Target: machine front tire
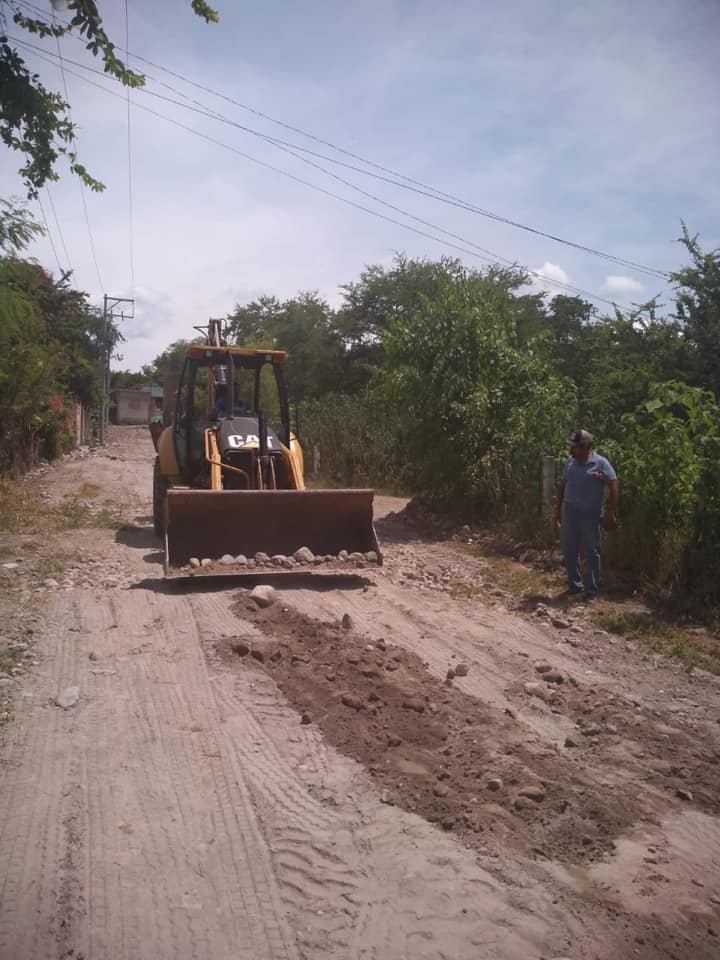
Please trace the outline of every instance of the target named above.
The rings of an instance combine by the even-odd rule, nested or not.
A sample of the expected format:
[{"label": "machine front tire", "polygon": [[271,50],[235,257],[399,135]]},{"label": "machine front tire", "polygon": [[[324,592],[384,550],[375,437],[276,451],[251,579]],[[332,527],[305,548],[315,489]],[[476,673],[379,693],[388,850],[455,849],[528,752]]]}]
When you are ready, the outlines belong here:
[{"label": "machine front tire", "polygon": [[154,465],[153,478],[153,519],[155,535],[159,538],[163,538],[165,530],[165,500],[167,495],[168,485],[167,479],[163,475],[160,469],[159,458],[156,457]]}]

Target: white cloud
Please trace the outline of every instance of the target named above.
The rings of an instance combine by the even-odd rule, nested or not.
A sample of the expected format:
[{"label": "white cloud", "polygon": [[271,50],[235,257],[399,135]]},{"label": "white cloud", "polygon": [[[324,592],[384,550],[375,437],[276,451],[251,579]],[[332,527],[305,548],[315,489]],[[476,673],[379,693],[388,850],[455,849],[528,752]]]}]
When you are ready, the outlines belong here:
[{"label": "white cloud", "polygon": [[544,285],[546,281],[554,282],[564,284],[569,282],[569,278],[567,272],[560,266],[549,261],[545,261],[541,267],[537,268],[534,272],[540,275],[536,278],[539,284]]},{"label": "white cloud", "polygon": [[569,277],[566,271],[559,265],[546,260],[541,266],[532,268],[531,271],[534,275],[531,284],[533,292],[546,293],[554,295],[558,293],[566,292],[563,284],[569,283]]},{"label": "white cloud", "polygon": [[631,277],[619,275],[608,275],[603,284],[603,290],[615,294],[627,294],[639,292],[644,290],[644,285],[638,281]]}]

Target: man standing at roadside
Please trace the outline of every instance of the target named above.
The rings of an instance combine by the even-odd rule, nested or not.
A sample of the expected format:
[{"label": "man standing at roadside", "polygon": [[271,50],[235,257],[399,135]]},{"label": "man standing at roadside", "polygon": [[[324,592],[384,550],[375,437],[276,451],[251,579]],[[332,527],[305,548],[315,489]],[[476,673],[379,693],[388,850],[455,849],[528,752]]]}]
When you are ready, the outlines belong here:
[{"label": "man standing at roadside", "polygon": [[[619,491],[616,473],[609,461],[592,450],[592,437],[586,430],[575,430],[569,438],[570,456],[565,465],[562,479],[557,490],[556,524],[561,527],[562,548],[568,579],[568,593],[573,594],[584,593],[586,600],[594,600],[599,588],[605,486],[609,491],[609,503],[604,525],[607,530],[617,526],[617,506]],[[581,547],[585,548],[587,564],[587,576],[584,582],[581,567]]]}]

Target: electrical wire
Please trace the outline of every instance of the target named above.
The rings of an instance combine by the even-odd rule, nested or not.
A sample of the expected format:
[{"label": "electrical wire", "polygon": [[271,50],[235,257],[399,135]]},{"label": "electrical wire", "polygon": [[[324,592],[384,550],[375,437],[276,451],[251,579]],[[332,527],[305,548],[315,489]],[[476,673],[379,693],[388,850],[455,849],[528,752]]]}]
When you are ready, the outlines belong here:
[{"label": "electrical wire", "polygon": [[[133,194],[132,171],[131,126],[131,115],[130,86],[126,84],[127,118],[127,152],[128,174],[128,206],[129,228],[129,260],[131,284],[131,297],[134,298],[135,284],[134,258],[133,251]],[[128,0],[125,0],[125,23],[126,49],[129,48],[129,33]]]},{"label": "electrical wire", "polygon": [[[536,271],[530,270],[488,251],[486,256],[474,250],[434,235],[372,209],[326,189],[271,164],[142,104],[135,102],[135,107],[233,153],[320,193],[421,236],[491,264],[499,260],[525,270],[531,276],[552,286],[568,290],[574,294],[630,312],[634,309],[571,284],[548,277]],[[125,100],[124,94],[110,89],[106,86],[68,69],[69,73],[112,96]],[[369,194],[371,198],[383,203],[381,199]],[[462,238],[458,238],[464,243],[473,243]],[[40,57],[52,64],[54,60]],[[400,209],[396,208],[404,215],[411,216]]]},{"label": "electrical wire", "polygon": [[[251,161],[324,194],[377,217],[462,252],[490,263],[501,261],[509,265],[520,268],[519,264],[502,257],[490,251],[485,251],[491,256],[483,256],[474,251],[449,242],[403,223],[318,186],[244,152],[152,109],[136,103],[136,107],[206,140],[233,152]],[[631,308],[571,284],[548,277],[536,271],[523,268],[530,275],[553,286],[565,289],[593,300],[630,311]],[[79,74],[69,71],[75,76],[105,92],[125,100],[124,96]],[[364,194],[382,204],[386,202],[372,194]],[[404,215],[413,218],[413,215],[394,207]],[[476,246],[470,241],[458,236],[462,242]],[[447,233],[433,224],[427,224],[434,229]],[[83,68],[99,74],[106,76],[93,68]],[[152,94],[164,100],[170,99],[157,94]],[[45,62],[53,63],[52,59]]]},{"label": "electrical wire", "polygon": [[[93,262],[100,290],[104,290],[104,286],[99,267],[94,240],[91,228],[85,193],[85,186],[82,180],[78,179],[80,194]],[[66,102],[69,102],[69,95],[60,43],[60,38],[56,35],[55,37]],[[56,25],[56,18],[53,10],[52,15],[53,25]]]},{"label": "electrical wire", "polygon": [[62,276],[64,272],[61,265],[46,215],[39,194],[36,197],[40,210],[42,219],[44,223],[46,232],[60,275]]},{"label": "electrical wire", "polygon": [[[344,148],[293,125],[278,119],[236,99],[195,81],[137,54],[133,54],[135,59],[205,92],[269,122],[307,138],[396,179],[378,175],[332,157],[317,153],[297,144],[284,144],[295,149],[307,152],[326,160],[430,198],[578,250],[620,266],[662,279],[667,279],[667,272],[564,238],[489,210],[451,194],[447,193]],[[16,0],[25,6],[39,11],[35,5],[24,0]],[[127,40],[125,54],[130,55]],[[169,86],[153,77],[154,82]],[[182,97],[186,95],[176,90]]]},{"label": "electrical wire", "polygon": [[48,199],[62,247],[67,264],[70,272],[74,272],[68,250],[60,223],[48,184],[46,184],[46,190]]},{"label": "electrical wire", "polygon": [[[307,153],[333,163],[417,194],[559,243],[623,267],[654,277],[667,279],[668,273],[657,268],[647,266],[541,230],[483,208],[456,196],[440,190],[336,145],[285,122],[277,119],[235,99],[205,86],[140,56],[135,56],[138,60],[164,72],[190,85],[213,95],[274,124],[303,136],[390,176],[377,174],[356,165],[345,162],[302,146],[261,134],[267,139]],[[196,104],[188,95],[154,77],[148,77],[154,82],[167,87]],[[230,124],[234,122],[215,113],[219,119]]]},{"label": "electrical wire", "polygon": [[[141,88],[142,93],[207,117],[218,120],[252,135],[260,139],[316,169],[362,195],[412,220],[468,245],[507,265],[516,266],[514,262],[476,244],[467,238],[449,231],[431,222],[417,216],[365,190],[348,180],[295,152],[293,148],[304,149],[267,135],[231,120],[218,113],[208,110],[204,105],[192,100],[190,102],[196,104],[199,109],[145,88]],[[104,72],[71,60],[67,60],[76,66],[101,76],[106,77]],[[167,87],[182,96],[186,96],[168,84],[155,80],[163,86]]]}]

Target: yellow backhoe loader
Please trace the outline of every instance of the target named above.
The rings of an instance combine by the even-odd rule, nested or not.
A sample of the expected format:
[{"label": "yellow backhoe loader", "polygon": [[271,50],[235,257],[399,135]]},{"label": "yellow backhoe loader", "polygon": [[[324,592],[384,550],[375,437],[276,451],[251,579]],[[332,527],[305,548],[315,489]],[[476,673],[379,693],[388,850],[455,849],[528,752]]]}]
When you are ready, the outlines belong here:
[{"label": "yellow backhoe loader", "polygon": [[302,449],[290,426],[289,402],[282,369],[287,357],[286,351],[226,346],[220,321],[212,320],[204,333],[205,344],[190,345],[175,396],[174,410],[166,413],[166,426],[150,425],[157,454],[154,471],[153,510],[155,531],[164,541],[166,576],[247,572],[259,566],[276,566],[282,569],[327,563],[364,565],[383,562],[373,524],[372,489],[314,490],[305,489]]}]

